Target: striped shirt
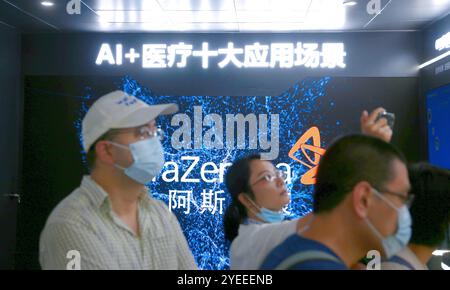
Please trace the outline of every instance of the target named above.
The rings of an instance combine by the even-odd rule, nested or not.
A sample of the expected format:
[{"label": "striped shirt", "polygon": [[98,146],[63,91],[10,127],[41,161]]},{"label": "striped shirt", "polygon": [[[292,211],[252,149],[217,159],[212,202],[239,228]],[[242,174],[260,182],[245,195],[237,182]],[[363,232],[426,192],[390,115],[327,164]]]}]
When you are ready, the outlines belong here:
[{"label": "striped shirt", "polygon": [[40,238],[39,253],[40,264],[43,269],[66,269],[73,256],[68,255],[68,251],[79,251],[79,265],[82,270],[101,269],[196,269],[197,267],[180,226],[175,216],[163,202],[151,198],[148,193],[142,195],[138,204],[138,211],[140,231],[141,235],[137,236],[113,211],[108,195],[90,176],[85,176],[82,181],[81,186],[75,190],[56,207],[49,217]]}]

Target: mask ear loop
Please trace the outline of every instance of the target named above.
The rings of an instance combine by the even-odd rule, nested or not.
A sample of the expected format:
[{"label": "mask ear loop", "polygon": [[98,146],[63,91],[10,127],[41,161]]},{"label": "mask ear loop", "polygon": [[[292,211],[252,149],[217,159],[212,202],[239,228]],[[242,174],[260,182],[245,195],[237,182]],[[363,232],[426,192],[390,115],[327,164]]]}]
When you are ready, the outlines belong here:
[{"label": "mask ear loop", "polygon": [[400,211],[400,209],[396,207],[393,203],[386,198],[380,193],[377,190],[373,189],[372,189],[375,195],[387,203],[390,207],[394,209],[399,213]]},{"label": "mask ear loop", "polygon": [[377,237],[380,241],[381,240],[385,239],[378,230],[379,229],[376,229],[374,225],[366,218],[365,221],[366,223],[372,231],[372,233],[374,233]]},{"label": "mask ear loop", "polygon": [[[386,238],[378,231],[380,230],[376,229],[374,225],[369,220],[367,216],[365,220],[365,221],[367,225],[368,225],[372,232],[379,240],[383,241]],[[372,192],[378,197],[384,201],[390,206],[394,208],[398,213],[399,215],[399,209],[383,196],[381,196],[383,195],[376,190],[377,189],[372,188]]]},{"label": "mask ear loop", "polygon": [[[260,207],[249,197],[251,196],[247,196],[249,195],[245,193],[241,193],[244,194],[248,202],[249,201],[254,207],[258,208],[259,211],[260,209]],[[255,210],[253,208],[249,208],[250,211],[256,215],[260,214],[258,213],[260,212],[255,212]]]},{"label": "mask ear loop", "polygon": [[[120,148],[123,149],[130,151],[131,151],[128,146],[121,144],[111,141],[106,141],[111,144],[112,144],[112,145]],[[114,163],[114,167],[115,167],[123,171],[127,169],[126,168],[119,165],[120,164]]]},{"label": "mask ear loop", "polygon": [[124,149],[130,151],[131,151],[128,146],[121,144],[111,141],[106,141],[109,143],[113,145],[122,149]]}]

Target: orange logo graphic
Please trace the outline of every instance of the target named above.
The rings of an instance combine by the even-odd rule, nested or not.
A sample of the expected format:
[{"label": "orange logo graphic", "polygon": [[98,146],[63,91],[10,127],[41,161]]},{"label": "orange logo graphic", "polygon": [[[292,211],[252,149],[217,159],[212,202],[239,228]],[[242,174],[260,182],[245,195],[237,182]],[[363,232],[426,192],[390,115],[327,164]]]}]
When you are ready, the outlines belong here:
[{"label": "orange logo graphic", "polygon": [[[320,133],[318,127],[312,127],[304,133],[294,145],[289,152],[288,156],[298,162],[304,165],[310,169],[301,177],[301,183],[305,185],[311,185],[315,184],[318,165],[321,157],[323,156],[326,150],[321,148]],[[308,163],[301,160],[295,156],[296,153],[300,151],[300,149],[306,159],[307,159]],[[313,159],[307,154],[307,150],[314,153]],[[306,144],[310,139],[312,144]]]}]

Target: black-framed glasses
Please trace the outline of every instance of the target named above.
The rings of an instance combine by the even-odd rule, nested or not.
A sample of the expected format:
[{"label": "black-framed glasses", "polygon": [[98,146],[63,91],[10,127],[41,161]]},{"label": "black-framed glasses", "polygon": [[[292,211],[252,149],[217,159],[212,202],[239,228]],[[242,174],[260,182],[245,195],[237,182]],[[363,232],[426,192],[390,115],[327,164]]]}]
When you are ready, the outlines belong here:
[{"label": "black-framed glasses", "polygon": [[275,173],[270,173],[268,172],[263,175],[259,178],[252,184],[251,184],[252,186],[261,181],[261,180],[265,180],[270,183],[274,181],[277,178],[281,178],[283,181],[284,183],[287,178],[287,173],[283,171],[279,170],[276,170]]},{"label": "black-framed glasses", "polygon": [[414,200],[415,196],[415,195],[410,193],[406,195],[401,193],[392,192],[387,190],[376,190],[380,193],[382,193],[398,197],[402,202],[404,204],[409,208],[410,208]]}]

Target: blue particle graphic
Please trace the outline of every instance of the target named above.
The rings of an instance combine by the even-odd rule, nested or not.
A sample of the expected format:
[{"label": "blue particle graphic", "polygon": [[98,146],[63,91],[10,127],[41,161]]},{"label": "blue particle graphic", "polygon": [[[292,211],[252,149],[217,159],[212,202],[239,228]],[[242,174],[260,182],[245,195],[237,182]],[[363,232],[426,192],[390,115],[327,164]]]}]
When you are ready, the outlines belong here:
[{"label": "blue particle graphic", "polygon": [[[185,193],[191,192],[191,197],[185,208],[171,209],[177,217],[199,268],[207,270],[216,270],[229,269],[229,253],[230,243],[225,240],[223,226],[224,214],[231,201],[223,180],[227,165],[237,159],[253,153],[268,152],[260,147],[259,138],[264,133],[269,140],[272,136],[271,115],[279,115],[279,147],[278,158],[272,160],[274,164],[281,164],[280,169],[290,168],[291,176],[287,186],[291,193],[291,201],[285,210],[289,219],[301,217],[311,211],[313,187],[300,184],[300,178],[310,168],[288,157],[288,153],[300,136],[312,126],[319,126],[322,140],[322,148],[326,147],[326,142],[336,135],[335,131],[340,122],[328,122],[322,104],[330,104],[330,100],[321,101],[326,95],[327,85],[331,82],[331,77],[309,78],[301,81],[278,96],[172,96],[156,95],[149,88],[145,88],[129,76],[124,76],[121,80],[118,88],[149,104],[172,103],[178,104],[180,109],[179,113],[191,120],[191,139],[183,149],[175,149],[172,145],[172,137],[181,125],[171,125],[172,116],[163,116],[157,121],[166,136],[163,142],[165,152],[166,166],[154,182],[147,185],[153,198],[158,199],[170,205],[169,192]],[[246,137],[243,149],[225,147],[218,149],[210,149],[201,140],[206,133],[224,134],[217,140],[218,144],[226,142],[226,127],[216,132],[217,126],[205,125],[205,120],[199,119],[202,125],[200,131],[195,134],[195,116],[197,112],[199,107],[203,118],[208,115],[216,114],[225,120],[227,115],[266,115],[268,119],[267,131],[262,132],[259,127],[256,141]],[[74,124],[78,133],[83,161],[86,165],[86,155],[82,148],[81,124],[90,104],[98,97],[88,86],[81,100],[81,108]],[[215,172],[214,164],[221,173],[202,173],[202,165]],[[216,211],[204,205],[208,198],[213,199]],[[257,148],[249,149],[250,144],[257,142]],[[165,182],[163,175],[172,182]],[[189,214],[185,211],[189,205]]]}]

